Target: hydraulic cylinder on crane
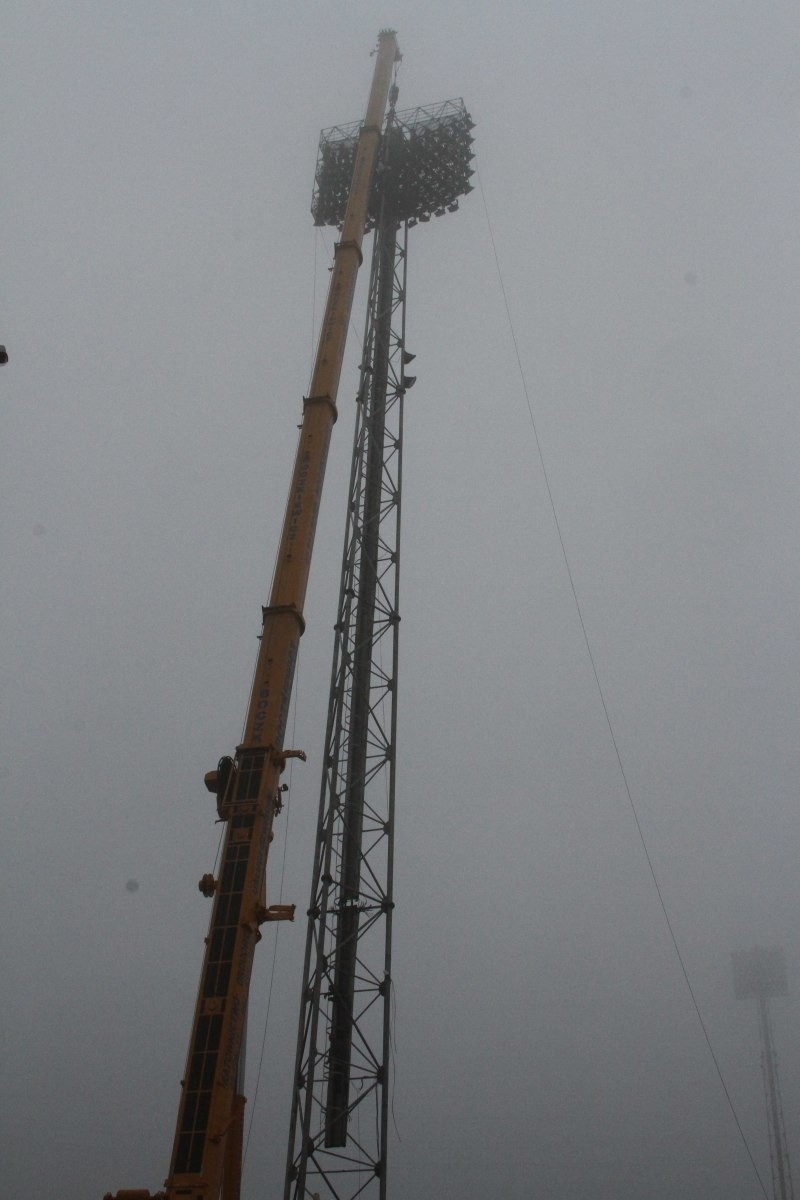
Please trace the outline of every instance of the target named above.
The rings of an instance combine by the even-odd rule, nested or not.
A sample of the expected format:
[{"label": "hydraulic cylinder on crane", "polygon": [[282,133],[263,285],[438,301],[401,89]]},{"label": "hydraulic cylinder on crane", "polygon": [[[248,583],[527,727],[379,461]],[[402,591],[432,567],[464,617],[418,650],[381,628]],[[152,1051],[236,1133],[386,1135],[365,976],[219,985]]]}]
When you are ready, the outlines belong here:
[{"label": "hydraulic cylinder on crane", "polygon": [[[287,759],[303,752],[283,748],[298,645],[304,628],[303,610],[320,499],[354,291],[392,73],[399,54],[395,31],[383,30],[380,35],[366,118],[359,134],[347,204],[334,261],[309,396],[304,399],[302,424],[269,602],[263,609],[263,626],[242,744],[206,778],[225,828],[219,877],[204,876],[200,887],[214,902],[197,999],[166,1190],[155,1195],[170,1200],[234,1200],[239,1195],[241,1125],[243,1102],[237,1082],[254,952],[261,922],[291,916],[289,906],[266,906],[265,873],[274,817],[279,808],[279,779]],[[157,1200],[148,1191],[123,1189],[105,1200]]]}]

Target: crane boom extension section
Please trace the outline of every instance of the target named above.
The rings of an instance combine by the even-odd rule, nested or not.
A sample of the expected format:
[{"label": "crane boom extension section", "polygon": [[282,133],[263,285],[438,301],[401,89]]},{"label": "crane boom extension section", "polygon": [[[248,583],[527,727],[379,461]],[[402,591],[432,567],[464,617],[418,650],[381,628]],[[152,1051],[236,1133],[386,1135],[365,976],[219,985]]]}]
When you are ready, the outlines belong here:
[{"label": "crane boom extension section", "polygon": [[[226,1167],[226,1144],[237,1120],[238,1072],[254,951],[262,921],[287,917],[285,906],[265,907],[265,871],[274,815],[279,807],[279,776],[291,752],[283,744],[299,639],[304,629],[303,608],[330,436],[336,416],[336,399],[383,123],[394,63],[400,57],[394,32],[387,29],[380,34],[367,114],[359,136],[348,203],[335,256],[309,395],[304,399],[302,424],[269,603],[263,610],[263,626],[243,739],[234,759],[222,759],[219,770],[207,776],[207,787],[216,792],[219,815],[226,823],[219,878],[205,877],[203,889],[214,899],[191,1036],[166,1193],[167,1200],[218,1200],[222,1188],[233,1193],[230,1166]],[[150,1193],[119,1191],[115,1200],[147,1197]]]}]

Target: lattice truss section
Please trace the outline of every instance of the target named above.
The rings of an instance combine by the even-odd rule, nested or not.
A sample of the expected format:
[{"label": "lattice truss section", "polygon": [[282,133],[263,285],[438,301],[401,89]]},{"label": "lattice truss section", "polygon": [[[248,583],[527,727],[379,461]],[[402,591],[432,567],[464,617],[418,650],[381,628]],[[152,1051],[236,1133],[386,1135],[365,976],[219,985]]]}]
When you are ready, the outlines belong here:
[{"label": "lattice truss section", "polygon": [[[397,207],[397,222],[408,221],[409,226],[457,210],[459,197],[471,191],[473,123],[461,98],[395,113],[391,130],[391,179],[379,170],[370,204],[367,228],[372,229],[377,222],[383,197],[390,188]],[[321,134],[311,211],[316,225],[341,226],[349,190],[360,122],[325,129]]]},{"label": "lattice truss section", "polygon": [[385,1196],[389,1063],[390,990],[399,560],[403,398],[413,379],[403,373],[412,356],[404,350],[406,232],[391,219],[380,224],[373,253],[365,344],[361,370],[325,752],[303,988],[285,1196],[289,1198]]},{"label": "lattice truss section", "polygon": [[[759,998],[759,1021],[762,1045],[761,1058],[761,1068],[768,1122],[772,1191],[774,1200],[793,1200],[794,1192],[782,1096],[771,1014],[764,995]],[[786,994],[785,985],[782,991],[774,994]]]}]

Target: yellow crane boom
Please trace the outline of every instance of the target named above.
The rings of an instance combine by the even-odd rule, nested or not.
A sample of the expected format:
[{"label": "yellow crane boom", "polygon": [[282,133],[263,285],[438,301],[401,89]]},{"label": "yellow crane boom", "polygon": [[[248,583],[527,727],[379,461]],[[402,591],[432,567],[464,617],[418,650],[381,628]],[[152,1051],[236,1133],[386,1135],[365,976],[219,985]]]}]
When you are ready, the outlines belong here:
[{"label": "yellow crane boom", "polygon": [[336,400],[382,126],[394,62],[400,57],[394,31],[380,33],[368,106],[358,142],[349,199],[335,256],[309,396],[304,399],[302,424],[269,602],[263,609],[263,626],[242,744],[205,779],[210,791],[216,792],[219,815],[226,823],[219,877],[204,876],[200,887],[214,901],[195,1010],[166,1190],[155,1195],[143,1190],[122,1190],[105,1200],[219,1200],[236,1200],[239,1194],[242,1100],[237,1081],[255,945],[263,921],[290,917],[290,906],[265,906],[265,872],[274,816],[280,806],[279,778],[288,757],[303,753],[284,749],[284,737],[299,640],[304,628],[303,609],[330,436],[337,415]]}]

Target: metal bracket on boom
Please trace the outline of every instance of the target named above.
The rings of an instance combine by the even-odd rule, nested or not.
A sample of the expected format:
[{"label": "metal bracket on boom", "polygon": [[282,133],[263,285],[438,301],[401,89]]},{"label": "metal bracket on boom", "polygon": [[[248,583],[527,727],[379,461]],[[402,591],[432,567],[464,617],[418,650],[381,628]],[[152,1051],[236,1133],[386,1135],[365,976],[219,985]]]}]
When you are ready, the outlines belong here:
[{"label": "metal bracket on boom", "polygon": [[336,241],[334,248],[334,253],[345,250],[355,250],[358,257],[359,267],[363,262],[363,254],[360,246],[355,240],[351,239]]},{"label": "metal bracket on boom", "polygon": [[282,921],[287,920],[293,921],[296,908],[295,904],[274,904],[267,907],[260,908],[258,914],[262,922]]},{"label": "metal bracket on boom", "polygon": [[301,750],[289,749],[291,750],[277,750],[273,751],[273,760],[281,772],[284,770],[287,760],[291,758],[298,759],[303,762],[307,762],[307,755],[305,751]]},{"label": "metal bracket on boom", "polygon": [[262,606],[262,624],[266,621],[267,616],[283,614],[289,614],[295,618],[299,626],[301,637],[305,630],[305,620],[294,603],[280,605]]},{"label": "metal bracket on boom", "polygon": [[330,395],[324,394],[325,395],[303,397],[303,407],[318,404],[324,404],[329,406],[332,411],[334,423],[338,418],[338,410],[334,401]]},{"label": "metal bracket on boom", "polygon": [[256,942],[261,940],[260,925],[267,922],[282,921],[293,921],[296,908],[295,904],[276,904],[267,906],[260,904],[254,909],[254,919],[243,924],[254,934]]}]

